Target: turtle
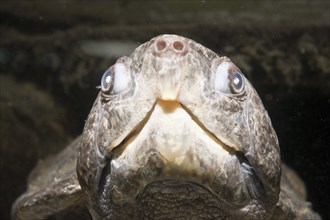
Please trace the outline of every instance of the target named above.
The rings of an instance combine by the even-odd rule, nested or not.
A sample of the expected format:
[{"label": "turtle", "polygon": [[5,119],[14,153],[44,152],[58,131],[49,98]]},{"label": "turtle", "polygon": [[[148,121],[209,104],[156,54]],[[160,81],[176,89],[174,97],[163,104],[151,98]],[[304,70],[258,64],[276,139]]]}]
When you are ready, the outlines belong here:
[{"label": "turtle", "polygon": [[306,190],[303,182],[294,171],[281,162],[279,142],[270,118],[253,86],[238,67],[227,56],[221,56],[193,40],[177,35],[166,34],[155,37],[136,48],[130,56],[123,56],[104,72],[99,87],[100,91],[87,118],[82,135],[78,137],[58,155],[39,163],[30,174],[27,191],[16,200],[12,208],[12,219],[23,219],[321,219],[306,198]]}]

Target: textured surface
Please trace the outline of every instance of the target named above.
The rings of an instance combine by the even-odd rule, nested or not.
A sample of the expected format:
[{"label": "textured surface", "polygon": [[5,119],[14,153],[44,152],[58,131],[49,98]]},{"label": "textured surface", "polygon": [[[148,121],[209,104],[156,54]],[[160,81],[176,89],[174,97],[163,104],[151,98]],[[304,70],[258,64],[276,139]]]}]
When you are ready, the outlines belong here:
[{"label": "textured surface", "polygon": [[276,206],[272,219],[273,220],[279,220],[294,219],[298,220],[303,219],[320,219],[320,216],[314,212],[311,212],[312,207],[311,203],[306,201],[306,190],[304,185],[302,181],[295,173],[295,172],[285,165],[283,164],[282,168],[281,185],[281,189],[279,201]]},{"label": "textured surface", "polygon": [[0,180],[0,190],[1,194],[0,201],[0,210],[2,219],[9,219],[10,209],[15,199],[25,191],[27,176],[35,165],[38,159],[47,157],[47,155],[56,153],[63,149],[68,142],[69,144],[69,139],[65,129],[71,127],[62,119],[65,115],[63,109],[58,106],[54,101],[50,95],[29,83],[23,83],[16,80],[12,77],[0,75]]},{"label": "textured surface", "polygon": [[[79,145],[80,138],[75,139],[68,147],[57,156],[44,161],[40,161],[36,168],[31,172],[28,183],[28,189],[26,193],[17,199],[13,207],[13,216],[17,219],[45,219],[52,213],[59,213],[69,208],[74,212],[75,208],[73,208],[81,203],[83,204],[81,189],[77,179],[76,171],[75,167],[76,163],[77,149]],[[83,213],[82,211],[79,215]]]},{"label": "textured surface", "polygon": [[[244,90],[236,94],[215,90],[214,81],[219,66],[225,63],[229,63],[228,76],[241,71],[227,58],[218,56],[208,49],[189,39],[173,35],[164,35],[153,39],[135,50],[131,56],[120,58],[109,70],[113,72],[115,88],[117,78],[122,74],[128,74],[125,90],[102,90],[96,100],[86,123],[78,156],[78,178],[89,210],[95,219],[168,218],[180,217],[213,219],[221,218],[265,219],[271,217],[275,208],[276,217],[290,212],[300,217],[316,215],[307,206],[303,210],[296,205],[289,205],[288,201],[304,200],[287,193],[295,188],[282,179],[282,190],[280,194],[280,172],[281,167],[278,142],[267,113],[264,108],[259,97],[247,79],[243,78]],[[53,190],[44,194],[46,186],[38,183],[41,193],[31,196],[28,192],[23,198],[39,201],[42,206],[55,199],[60,204],[58,208],[52,207],[48,214],[54,214],[71,206],[67,199],[75,194],[60,197],[68,191],[56,187],[61,184],[55,184]],[[75,158],[77,144],[73,144],[61,161],[55,161],[49,169],[54,170],[58,163],[68,162],[70,167],[50,178],[59,178],[69,185],[78,187],[74,170]],[[18,203],[16,210],[21,214],[19,210],[25,207]],[[41,205],[35,205],[31,210],[39,210]],[[232,81],[228,80],[223,83],[231,86]],[[154,204],[155,209],[146,208]],[[67,177],[74,182],[65,181]],[[118,65],[125,71],[119,71]],[[75,195],[75,199],[83,199]],[[280,195],[280,201],[276,207]]]}]

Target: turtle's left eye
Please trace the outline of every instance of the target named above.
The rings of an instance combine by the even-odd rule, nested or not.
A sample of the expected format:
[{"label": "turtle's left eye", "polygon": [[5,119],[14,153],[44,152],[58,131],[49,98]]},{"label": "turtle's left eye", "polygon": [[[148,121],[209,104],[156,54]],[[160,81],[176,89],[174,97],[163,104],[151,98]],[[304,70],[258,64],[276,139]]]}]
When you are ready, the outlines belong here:
[{"label": "turtle's left eye", "polygon": [[231,94],[239,94],[243,92],[245,83],[243,74],[241,73],[239,69],[230,62],[225,61],[219,64],[216,70],[214,80],[214,88],[219,91],[224,93]]},{"label": "turtle's left eye", "polygon": [[237,94],[242,92],[244,88],[244,80],[243,76],[241,72],[236,71],[232,73],[230,77],[230,88],[231,92]]}]

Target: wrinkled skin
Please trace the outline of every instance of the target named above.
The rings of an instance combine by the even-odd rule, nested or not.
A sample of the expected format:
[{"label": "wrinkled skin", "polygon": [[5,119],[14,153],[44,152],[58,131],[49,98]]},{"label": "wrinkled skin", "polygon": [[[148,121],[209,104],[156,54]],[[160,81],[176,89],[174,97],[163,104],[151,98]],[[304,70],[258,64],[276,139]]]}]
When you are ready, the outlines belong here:
[{"label": "wrinkled skin", "polygon": [[[279,146],[276,134],[270,120],[256,91],[235,65],[227,57],[220,57],[208,49],[189,39],[174,35],[163,35],[153,39],[137,48],[130,57],[122,57],[107,71],[102,79],[100,92],[87,119],[83,134],[60,156],[50,161],[46,168],[40,164],[31,179],[28,192],[22,195],[16,202],[13,208],[14,219],[31,219],[52,217],[75,219],[158,219],[171,218],[188,219],[256,219],[319,218],[306,201],[305,189],[300,179],[286,166],[281,166]],[[48,184],[54,178],[58,179],[54,184]],[[77,155],[77,173],[74,168],[76,162]]]}]

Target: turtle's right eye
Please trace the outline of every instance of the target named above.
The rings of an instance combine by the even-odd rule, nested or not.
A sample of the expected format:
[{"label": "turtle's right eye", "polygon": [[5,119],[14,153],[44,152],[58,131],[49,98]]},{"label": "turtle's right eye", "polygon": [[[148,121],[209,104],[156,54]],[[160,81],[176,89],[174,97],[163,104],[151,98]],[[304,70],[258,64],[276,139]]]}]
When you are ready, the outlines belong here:
[{"label": "turtle's right eye", "polygon": [[101,81],[101,88],[102,92],[107,93],[111,92],[113,88],[114,82],[114,76],[113,72],[109,69],[103,74]]},{"label": "turtle's right eye", "polygon": [[104,94],[111,95],[119,94],[128,88],[130,84],[131,80],[130,72],[124,63],[120,62],[117,62],[114,66],[110,67],[103,75],[101,81],[101,89]]}]

